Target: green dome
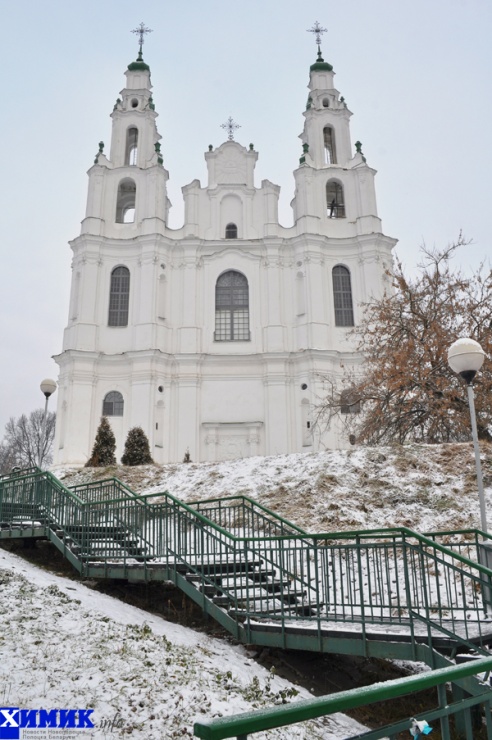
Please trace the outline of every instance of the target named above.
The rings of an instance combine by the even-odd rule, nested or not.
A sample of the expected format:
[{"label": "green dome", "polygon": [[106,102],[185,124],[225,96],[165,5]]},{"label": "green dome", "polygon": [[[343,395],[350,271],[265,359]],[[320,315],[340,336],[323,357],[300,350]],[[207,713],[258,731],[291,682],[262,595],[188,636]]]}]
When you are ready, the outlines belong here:
[{"label": "green dome", "polygon": [[128,65],[128,71],[150,71],[150,67],[143,61],[142,51],[142,47],[141,47],[138,55],[137,60]]},{"label": "green dome", "polygon": [[128,70],[133,71],[150,71],[150,68],[145,62],[141,61],[137,61],[130,63],[128,66]]},{"label": "green dome", "polygon": [[321,52],[318,46],[318,54],[316,62],[310,66],[310,71],[326,71],[330,72],[333,71],[333,66],[325,61],[321,55]]},{"label": "green dome", "polygon": [[318,61],[316,62],[310,66],[310,71],[333,71],[333,66],[330,64],[323,61],[323,62]]}]

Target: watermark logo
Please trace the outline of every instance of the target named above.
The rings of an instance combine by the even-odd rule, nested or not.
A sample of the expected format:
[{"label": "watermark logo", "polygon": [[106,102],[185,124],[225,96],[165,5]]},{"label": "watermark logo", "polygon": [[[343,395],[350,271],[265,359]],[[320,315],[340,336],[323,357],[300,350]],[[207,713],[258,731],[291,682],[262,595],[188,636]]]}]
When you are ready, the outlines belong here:
[{"label": "watermark logo", "polygon": [[9,739],[16,740],[20,739],[20,729],[19,720],[20,708],[5,707],[0,709],[0,739],[5,740]]},{"label": "watermark logo", "polygon": [[21,732],[23,729],[34,728],[81,729],[94,728],[94,724],[91,718],[94,709],[21,709],[17,707],[0,707],[0,740],[21,740],[22,736]]}]

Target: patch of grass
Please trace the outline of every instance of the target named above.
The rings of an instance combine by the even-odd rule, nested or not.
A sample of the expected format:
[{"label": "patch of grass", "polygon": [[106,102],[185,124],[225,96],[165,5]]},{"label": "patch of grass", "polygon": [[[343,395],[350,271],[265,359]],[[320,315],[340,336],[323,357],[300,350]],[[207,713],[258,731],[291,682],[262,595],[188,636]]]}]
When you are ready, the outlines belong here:
[{"label": "patch of grass", "polygon": [[339,485],[339,481],[337,476],[329,474],[320,474],[316,480],[315,486],[320,490],[328,491],[332,491],[335,487]]}]

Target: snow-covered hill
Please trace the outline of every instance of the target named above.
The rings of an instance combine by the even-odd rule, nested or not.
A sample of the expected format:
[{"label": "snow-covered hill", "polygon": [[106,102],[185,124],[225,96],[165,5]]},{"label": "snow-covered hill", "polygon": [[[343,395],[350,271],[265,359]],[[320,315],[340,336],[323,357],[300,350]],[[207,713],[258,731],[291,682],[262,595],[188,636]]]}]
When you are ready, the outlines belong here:
[{"label": "snow-covered hill", "polygon": [[[83,584],[47,572],[0,548],[0,706],[29,709],[74,708],[93,709],[94,730],[73,730],[70,737],[114,740],[118,737],[130,737],[139,740],[166,740],[193,736],[193,721],[231,714],[309,696],[308,692],[267,671],[256,663],[246,649],[175,624],[90,589]],[[288,740],[337,740],[360,731],[361,725],[343,715],[336,716],[269,732],[267,737]],[[43,730],[31,730],[31,737],[44,738]],[[50,737],[65,737],[61,730],[52,730]],[[267,735],[260,733],[254,737],[263,740]]]},{"label": "snow-covered hill", "polygon": [[[44,571],[0,548],[0,664],[1,706],[20,706],[24,708],[93,708],[96,730],[80,732],[80,737],[109,738],[130,736],[139,740],[162,740],[192,736],[193,722],[198,718],[231,714],[294,698],[293,685],[260,667],[245,648],[181,627],[87,588],[82,584]],[[57,471],[67,485],[113,476],[120,478],[137,491],[168,491],[187,502],[241,493],[252,497],[309,531],[334,531],[406,525],[421,532],[479,526],[479,513],[472,445],[454,444],[434,447],[419,445],[379,448],[356,448],[345,451],[249,458],[225,463],[190,464]],[[270,732],[268,738],[337,740],[357,732],[358,724],[342,715],[308,724]],[[492,503],[492,448],[483,446],[482,458],[488,508]],[[299,698],[309,694],[298,687]]]},{"label": "snow-covered hill", "polygon": [[[370,448],[356,447],[349,450],[249,458],[220,463],[180,464],[131,468],[120,466],[103,469],[83,469],[79,471],[59,471],[58,475],[68,485],[114,476],[118,477],[138,492],[157,492],[165,490],[187,502],[238,494],[248,495],[310,532],[336,531],[396,526],[406,526],[421,532],[472,527],[479,527],[480,521],[473,449],[471,444],[449,444],[445,445],[416,445]],[[485,491],[488,507],[492,508],[492,446],[483,444],[481,451]]]}]

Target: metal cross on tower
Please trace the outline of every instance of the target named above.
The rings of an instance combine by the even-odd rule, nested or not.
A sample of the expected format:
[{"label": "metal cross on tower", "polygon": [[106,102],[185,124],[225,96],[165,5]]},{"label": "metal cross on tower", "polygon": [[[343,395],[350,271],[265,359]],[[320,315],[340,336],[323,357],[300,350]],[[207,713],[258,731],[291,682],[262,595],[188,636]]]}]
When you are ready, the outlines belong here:
[{"label": "metal cross on tower", "polygon": [[146,27],[142,21],[139,26],[131,31],[133,33],[138,34],[139,38],[139,54],[142,54],[142,48],[144,41],[144,36],[147,34],[152,32],[152,29]]},{"label": "metal cross on tower", "polygon": [[320,47],[322,34],[326,33],[327,29],[321,26],[317,20],[311,29],[307,29],[307,32],[311,32],[311,33],[315,34],[315,39],[318,46],[318,52],[320,52]]},{"label": "metal cross on tower", "polygon": [[229,117],[226,123],[222,124],[221,123],[221,128],[229,130],[228,131],[228,140],[233,142],[234,138],[234,130],[240,128],[241,126],[237,124],[233,121],[232,117]]}]

